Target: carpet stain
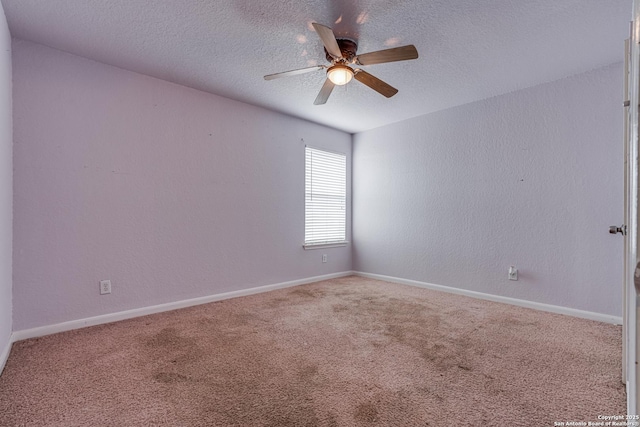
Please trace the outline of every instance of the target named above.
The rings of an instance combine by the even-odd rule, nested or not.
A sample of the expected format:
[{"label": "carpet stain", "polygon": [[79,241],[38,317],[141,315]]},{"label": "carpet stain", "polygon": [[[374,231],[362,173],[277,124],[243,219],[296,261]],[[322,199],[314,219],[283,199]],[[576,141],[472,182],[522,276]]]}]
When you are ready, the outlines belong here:
[{"label": "carpet stain", "polygon": [[[117,322],[106,327],[96,327],[15,343],[0,381],[0,425],[34,425],[48,427],[67,425],[125,425],[259,427],[426,426],[524,425],[550,425],[561,419],[593,419],[602,413],[624,413],[625,405],[624,387],[619,378],[621,354],[620,327],[361,278],[347,277]],[[131,405],[131,395],[145,406]]]},{"label": "carpet stain", "polygon": [[420,356],[438,371],[445,371],[458,364],[457,360],[459,357],[455,349],[451,349],[446,345],[442,343],[436,343],[429,347],[425,347],[419,352]]},{"label": "carpet stain", "polygon": [[395,324],[388,324],[386,328],[385,334],[400,343],[406,344],[405,333],[406,335],[405,329],[399,325]]},{"label": "carpet stain", "polygon": [[298,408],[295,414],[285,413],[268,415],[266,419],[266,426],[271,427],[317,427],[321,425],[313,409],[305,408]]},{"label": "carpet stain", "polygon": [[203,350],[199,347],[198,342],[195,338],[181,335],[175,327],[167,327],[155,334],[143,340],[147,354],[144,358],[150,358],[158,363],[169,364],[181,366],[196,363],[200,360]]},{"label": "carpet stain", "polygon": [[279,298],[274,298],[268,302],[268,305],[273,308],[289,303],[291,301],[290,298],[282,297],[277,297]]},{"label": "carpet stain", "polygon": [[306,366],[300,371],[299,376],[300,376],[302,380],[307,381],[311,380],[313,377],[317,375],[319,370],[317,365],[310,365]]},{"label": "carpet stain", "polygon": [[326,419],[327,417],[326,423],[327,427],[338,427],[339,425],[338,421],[335,414],[331,413],[328,413]]},{"label": "carpet stain", "polygon": [[155,348],[173,348],[186,346],[190,344],[189,340],[182,337],[178,334],[176,328],[165,328],[150,338],[146,342],[147,346]]},{"label": "carpet stain", "polygon": [[183,382],[188,380],[187,376],[175,373],[160,372],[152,376],[155,380],[162,383],[169,384],[180,382]]},{"label": "carpet stain", "polygon": [[289,292],[288,294],[292,296],[304,297],[315,298],[321,297],[323,296],[321,292],[314,290],[300,288]]},{"label": "carpet stain", "polygon": [[342,304],[333,304],[332,307],[333,312],[338,313],[346,312],[350,310],[350,308],[348,305]]},{"label": "carpet stain", "polygon": [[378,418],[378,412],[375,405],[371,403],[364,403],[357,406],[354,415],[354,420],[370,423],[376,422]]},{"label": "carpet stain", "polygon": [[539,323],[534,321],[528,321],[520,319],[513,315],[508,315],[500,319],[500,321],[503,327],[520,329],[523,327],[531,327],[535,328],[539,327]]},{"label": "carpet stain", "polygon": [[246,312],[241,312],[231,316],[229,319],[229,324],[236,327],[248,326],[249,325],[257,322],[260,319],[255,314]]}]

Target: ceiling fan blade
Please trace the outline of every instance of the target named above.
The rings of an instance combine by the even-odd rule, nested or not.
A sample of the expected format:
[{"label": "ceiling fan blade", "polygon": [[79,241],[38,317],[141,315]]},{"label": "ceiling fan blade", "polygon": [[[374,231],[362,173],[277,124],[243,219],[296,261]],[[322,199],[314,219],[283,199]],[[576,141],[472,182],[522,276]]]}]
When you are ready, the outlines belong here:
[{"label": "ceiling fan blade", "polygon": [[398,91],[397,89],[391,86],[385,82],[370,74],[362,70],[356,70],[354,78],[364,84],[388,98],[394,96]]},{"label": "ceiling fan blade", "polygon": [[265,75],[264,78],[266,80],[272,80],[278,78],[296,75],[302,74],[314,71],[325,68],[322,64],[317,66],[309,67],[305,68],[282,72],[268,75]]},{"label": "ceiling fan blade", "polygon": [[333,82],[327,78],[314,102],[314,105],[321,105],[326,103],[332,91],[335,86]]},{"label": "ceiling fan blade", "polygon": [[334,34],[331,28],[325,26],[317,23],[311,23],[321,39],[327,52],[337,59],[342,58],[342,54],[337,42]]},{"label": "ceiling fan blade", "polygon": [[377,51],[363,54],[356,57],[356,63],[360,65],[368,65],[414,59],[418,58],[418,52],[414,45],[407,45],[405,46]]}]

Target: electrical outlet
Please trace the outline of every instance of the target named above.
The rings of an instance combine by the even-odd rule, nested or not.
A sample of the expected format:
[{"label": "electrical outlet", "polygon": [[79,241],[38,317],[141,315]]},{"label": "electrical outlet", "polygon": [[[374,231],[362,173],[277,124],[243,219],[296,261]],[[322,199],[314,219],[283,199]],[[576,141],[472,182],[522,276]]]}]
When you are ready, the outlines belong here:
[{"label": "electrical outlet", "polygon": [[322,263],[326,263],[327,261],[327,254],[323,254],[322,257]]},{"label": "electrical outlet", "polygon": [[100,283],[100,294],[102,295],[111,293],[111,284],[110,280],[101,280]]},{"label": "electrical outlet", "polygon": [[513,281],[517,281],[518,279],[518,269],[511,265],[508,271],[508,279]]}]

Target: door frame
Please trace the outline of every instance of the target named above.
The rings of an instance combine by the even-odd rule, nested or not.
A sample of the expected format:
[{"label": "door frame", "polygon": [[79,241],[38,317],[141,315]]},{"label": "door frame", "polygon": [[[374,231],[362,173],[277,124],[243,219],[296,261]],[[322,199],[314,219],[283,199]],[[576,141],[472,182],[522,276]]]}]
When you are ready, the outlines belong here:
[{"label": "door frame", "polygon": [[639,291],[636,287],[634,277],[637,263],[638,221],[638,145],[639,125],[638,116],[640,97],[640,0],[634,0],[630,39],[625,57],[625,95],[629,101],[625,116],[624,166],[625,178],[624,199],[625,203],[624,218],[627,229],[624,241],[623,320],[623,345],[622,370],[623,380],[626,384],[627,396],[627,413],[631,415],[638,414],[639,405],[637,387],[640,382],[639,371],[636,366],[637,356],[640,352],[638,336],[640,316],[638,300]]}]

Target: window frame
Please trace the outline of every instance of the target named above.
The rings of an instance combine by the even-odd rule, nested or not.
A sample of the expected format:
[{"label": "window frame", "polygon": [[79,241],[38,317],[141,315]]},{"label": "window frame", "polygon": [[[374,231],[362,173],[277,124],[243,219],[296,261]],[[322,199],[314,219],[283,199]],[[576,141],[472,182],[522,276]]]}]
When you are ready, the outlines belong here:
[{"label": "window frame", "polygon": [[[305,167],[304,172],[305,177],[304,182],[304,240],[303,247],[305,250],[348,246],[346,245],[350,242],[347,239],[347,230],[348,222],[347,220],[348,204],[347,190],[348,186],[348,157],[346,153],[316,147],[309,145],[305,145],[304,156]],[[340,240],[323,241],[321,242],[307,241],[307,235],[308,221],[307,217],[308,211],[308,207],[307,203],[309,194],[307,190],[308,186],[307,156],[308,150],[314,150],[344,157],[344,234],[344,238]]]}]

